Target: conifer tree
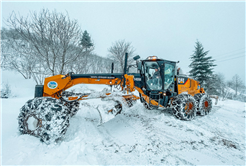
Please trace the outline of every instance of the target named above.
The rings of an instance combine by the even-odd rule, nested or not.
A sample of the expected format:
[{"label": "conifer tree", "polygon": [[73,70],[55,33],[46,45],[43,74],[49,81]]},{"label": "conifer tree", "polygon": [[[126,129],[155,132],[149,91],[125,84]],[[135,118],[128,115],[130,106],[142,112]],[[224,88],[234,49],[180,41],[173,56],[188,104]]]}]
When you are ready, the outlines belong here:
[{"label": "conifer tree", "polygon": [[209,51],[204,51],[204,49],[202,45],[199,41],[197,41],[195,46],[195,50],[194,52],[191,56],[191,64],[188,66],[192,69],[189,72],[191,77],[195,79],[200,82],[200,83],[205,89],[205,91],[207,87],[210,87],[211,79],[213,79],[213,70],[215,65],[213,60],[212,57],[207,55]]},{"label": "conifer tree", "polygon": [[84,47],[86,50],[86,51],[92,47],[93,47],[93,42],[92,44],[91,38],[88,32],[86,30],[83,32],[82,39],[80,41],[80,46],[81,44],[83,48]]}]

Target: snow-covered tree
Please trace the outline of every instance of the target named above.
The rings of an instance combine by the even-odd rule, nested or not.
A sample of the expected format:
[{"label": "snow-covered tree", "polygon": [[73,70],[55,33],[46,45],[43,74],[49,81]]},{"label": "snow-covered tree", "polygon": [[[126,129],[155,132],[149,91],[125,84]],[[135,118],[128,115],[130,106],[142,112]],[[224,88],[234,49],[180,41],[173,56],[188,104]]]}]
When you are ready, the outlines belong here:
[{"label": "snow-covered tree", "polygon": [[231,88],[233,87],[233,82],[230,80],[226,82],[226,85]]},{"label": "snow-covered tree", "polygon": [[[81,34],[81,30],[79,26],[77,21],[69,18],[68,14],[59,13],[55,11],[50,11],[47,9],[42,9],[39,13],[35,12],[30,12],[30,16],[25,17],[18,15],[13,12],[11,16],[6,21],[8,27],[13,29],[18,36],[20,36],[21,40],[29,44],[28,55],[38,58],[39,62],[43,62],[43,68],[48,69],[51,75],[61,74],[65,74],[64,70],[68,64],[74,62],[79,57],[84,55],[85,49],[84,47],[79,47],[79,43]],[[16,38],[11,38],[13,45],[13,49],[18,42],[14,39]]]},{"label": "snow-covered tree", "polygon": [[215,95],[220,95],[219,90],[220,87],[218,78],[216,74],[214,74],[210,76],[206,81],[206,91],[208,94]]},{"label": "snow-covered tree", "polygon": [[5,38],[7,38],[5,34],[6,30],[4,27],[2,30],[1,28],[1,49],[0,64],[1,68],[6,68],[7,66],[7,60],[6,58],[8,53],[10,49],[9,45],[5,43],[8,43],[4,41],[7,39]]},{"label": "snow-covered tree", "polygon": [[83,48],[84,47],[86,50],[87,52],[88,49],[92,49],[94,45],[91,40],[91,38],[88,32],[86,30],[83,32],[82,39],[80,41],[80,46],[81,44]]},{"label": "snow-covered tree", "polygon": [[226,87],[225,78],[223,74],[221,73],[217,73],[216,75],[216,79],[217,89],[220,96],[224,98],[225,96],[225,91]]},{"label": "snow-covered tree", "polygon": [[208,56],[208,52],[210,51],[204,51],[204,49],[202,45],[198,40],[195,44],[195,50],[190,59],[191,59],[192,63],[188,66],[192,69],[189,72],[191,77],[199,81],[203,87],[207,88],[211,85],[208,84],[211,83],[211,79],[213,79],[213,72],[214,66],[217,66],[214,63],[214,61],[211,56]]},{"label": "snow-covered tree", "polygon": [[118,40],[108,49],[109,53],[110,53],[109,58],[113,60],[116,64],[115,66],[119,65],[120,72],[123,72],[124,68],[125,57],[125,53],[128,53],[128,65],[129,65],[134,62],[133,58],[135,50],[135,49],[131,44],[130,42],[126,42],[125,40]]},{"label": "snow-covered tree", "polygon": [[9,56],[9,51],[8,46],[7,46],[5,41],[1,40],[0,47],[0,68],[5,68],[6,66],[7,61],[6,61],[8,54]]},{"label": "snow-covered tree", "polygon": [[237,74],[233,76],[232,81],[232,86],[235,91],[235,95],[237,96],[239,91],[241,91],[243,88],[244,90],[243,86],[243,82],[239,76],[238,74]]}]

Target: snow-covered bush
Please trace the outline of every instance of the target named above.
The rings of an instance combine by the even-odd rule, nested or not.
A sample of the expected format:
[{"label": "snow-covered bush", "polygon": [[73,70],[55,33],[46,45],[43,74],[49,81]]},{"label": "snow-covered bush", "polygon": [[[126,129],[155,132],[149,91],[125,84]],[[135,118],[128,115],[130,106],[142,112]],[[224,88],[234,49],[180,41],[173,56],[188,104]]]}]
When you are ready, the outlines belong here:
[{"label": "snow-covered bush", "polygon": [[10,83],[3,83],[3,85],[1,87],[1,94],[0,92],[1,96],[0,97],[3,98],[9,98],[11,95],[11,88],[9,84]]}]

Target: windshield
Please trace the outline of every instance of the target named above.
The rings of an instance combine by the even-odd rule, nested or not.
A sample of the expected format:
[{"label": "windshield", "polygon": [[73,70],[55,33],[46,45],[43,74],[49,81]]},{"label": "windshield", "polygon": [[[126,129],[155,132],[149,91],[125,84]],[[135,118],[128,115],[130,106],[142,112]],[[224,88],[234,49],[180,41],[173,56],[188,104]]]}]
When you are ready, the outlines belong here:
[{"label": "windshield", "polygon": [[172,84],[174,81],[174,65],[173,65],[166,63],[165,65],[164,74],[165,76],[164,89],[168,89]]},{"label": "windshield", "polygon": [[157,62],[145,62],[144,68],[145,72],[145,76],[146,82],[148,86],[151,90],[161,90],[162,88],[162,81],[160,73],[160,68]]}]

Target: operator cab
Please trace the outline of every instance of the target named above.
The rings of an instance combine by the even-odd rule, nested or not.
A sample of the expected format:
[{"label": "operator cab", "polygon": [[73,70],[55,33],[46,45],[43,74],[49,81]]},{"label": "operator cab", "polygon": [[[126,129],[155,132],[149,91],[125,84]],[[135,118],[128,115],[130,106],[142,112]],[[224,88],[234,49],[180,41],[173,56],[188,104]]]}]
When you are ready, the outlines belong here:
[{"label": "operator cab", "polygon": [[155,56],[151,56],[144,60],[142,61],[140,73],[145,83],[145,88],[149,90],[165,91],[170,90],[170,91],[174,91],[174,84],[175,72],[176,62],[169,61],[167,60],[159,59]]},{"label": "operator cab", "polygon": [[177,73],[175,72],[176,66],[176,62],[160,59],[156,56],[149,56],[149,57],[142,61],[138,62],[138,70],[140,70],[140,74],[142,82],[143,83],[141,83],[144,94],[145,94],[151,97],[150,98],[158,100],[162,105],[166,106],[167,104],[168,98],[177,95],[176,90],[177,90],[175,78],[176,79],[175,75]]}]

